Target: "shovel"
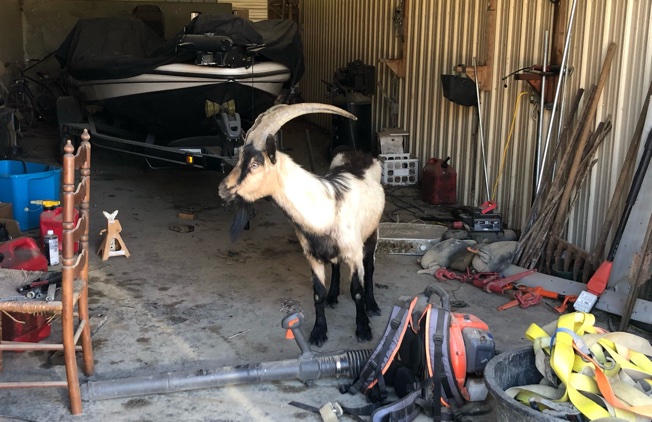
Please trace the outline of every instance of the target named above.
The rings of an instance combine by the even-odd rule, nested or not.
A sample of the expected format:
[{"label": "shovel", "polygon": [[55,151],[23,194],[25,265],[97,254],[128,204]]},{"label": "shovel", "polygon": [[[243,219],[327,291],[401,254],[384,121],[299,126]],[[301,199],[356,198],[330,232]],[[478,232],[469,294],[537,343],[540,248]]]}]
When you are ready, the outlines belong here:
[{"label": "shovel", "polygon": [[626,226],[629,217],[636,200],[644,179],[652,154],[652,129],[648,135],[644,148],[643,154],[633,179],[631,187],[626,201],[626,205],[615,233],[613,242],[606,260],[598,268],[587,284],[587,289],[580,294],[574,305],[574,310],[582,312],[590,312],[598,297],[602,294],[606,287],[611,274],[614,258]]}]

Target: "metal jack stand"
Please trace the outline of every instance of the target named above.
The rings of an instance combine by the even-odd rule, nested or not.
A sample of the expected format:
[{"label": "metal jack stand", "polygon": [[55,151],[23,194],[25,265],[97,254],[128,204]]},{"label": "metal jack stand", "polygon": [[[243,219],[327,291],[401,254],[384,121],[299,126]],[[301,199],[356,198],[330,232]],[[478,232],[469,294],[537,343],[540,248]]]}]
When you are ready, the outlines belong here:
[{"label": "metal jack stand", "polygon": [[86,401],[128,397],[152,394],[160,394],[206,388],[284,380],[297,379],[309,385],[315,380],[330,376],[344,376],[355,378],[370,355],[372,350],[350,350],[319,354],[313,353],[301,329],[303,321],[303,314],[297,312],[287,315],[282,321],[282,327],[291,331],[301,351],[300,356],[296,359],[232,366],[214,370],[202,369],[187,374],[169,373],[158,375],[99,381],[90,381],[81,385],[82,400]]},{"label": "metal jack stand", "polygon": [[101,231],[100,234],[104,233],[104,238],[97,252],[102,258],[102,260],[106,260],[110,257],[117,256],[125,256],[129,258],[130,254],[124,242],[121,237],[120,233],[122,229],[120,222],[115,219],[118,212],[117,209],[114,213],[110,214],[106,212],[103,212],[107,220],[107,228]]}]

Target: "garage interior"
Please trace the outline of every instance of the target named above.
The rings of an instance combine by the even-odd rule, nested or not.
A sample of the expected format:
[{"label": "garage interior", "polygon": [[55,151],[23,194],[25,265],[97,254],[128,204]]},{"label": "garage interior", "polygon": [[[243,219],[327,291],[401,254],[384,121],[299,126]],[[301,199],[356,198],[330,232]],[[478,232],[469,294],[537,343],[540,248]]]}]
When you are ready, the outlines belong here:
[{"label": "garage interior", "polygon": [[[320,377],[303,365],[316,357],[351,353],[364,357],[379,344],[397,297],[418,295],[433,285],[445,289],[454,314],[474,316],[486,323],[495,355],[486,375],[511,384],[520,373],[536,373],[531,325],[542,327],[576,314],[575,327],[585,324],[637,337],[607,337],[619,346],[606,360],[637,373],[630,389],[606,399],[602,384],[583,396],[600,403],[599,408],[559,408],[547,402],[534,409],[503,391],[539,380],[497,387],[479,373],[462,375],[462,384],[477,376],[477,400],[465,398],[455,421],[595,420],[607,414],[615,420],[646,420],[652,367],[622,351],[623,347],[650,357],[651,178],[646,171],[652,149],[649,103],[652,88],[650,7],[635,1],[536,0],[441,1],[387,0],[329,2],[318,0],[245,0],[228,2],[45,0],[5,0],[0,21],[0,197],[0,309],[3,313],[0,347],[0,420],[91,420],[95,421],[360,420],[345,409],[359,409],[370,402],[364,394],[339,393],[354,378],[322,366]],[[349,292],[351,270],[345,265],[337,307],[325,306],[329,340],[304,352],[281,325],[288,315],[304,315],[300,331],[309,339],[316,312],[311,270],[287,213],[267,197],[253,203],[245,230],[233,241],[230,229],[238,207],[224,202],[217,189],[237,163],[237,153],[256,116],[276,104],[324,103],[352,112],[357,121],[326,113],[304,115],[285,123],[275,139],[275,149],[311,173],[325,176],[335,153],[355,149],[378,157],[384,197],[372,290],[382,315],[369,317],[373,340],[356,339],[356,306]],[[203,84],[192,94],[201,109],[201,120],[172,121],[195,110],[178,99],[159,96],[145,106],[133,101],[110,103],[89,80],[137,78],[125,64],[141,66],[143,62],[111,58],[114,65],[89,69],[58,59],[67,40],[109,49],[113,31],[100,31],[98,41],[69,37],[87,21],[92,31],[102,19],[117,18],[137,21],[160,38],[146,74],[170,75],[175,66],[226,70],[223,91]],[[30,244],[30,263],[44,261],[43,201],[68,199],[63,145],[80,146],[85,128],[90,134],[90,171],[75,174],[90,181],[90,200],[78,210],[90,227],[73,252],[69,238],[56,263],[38,270],[19,266],[12,244]],[[32,299],[15,288],[55,274],[66,275],[83,249],[87,255],[88,316],[75,307],[76,353],[68,364],[61,349],[37,346],[61,342],[63,318],[45,310],[62,302],[62,287],[48,303],[45,288]],[[180,63],[181,43],[199,43],[212,16],[233,26],[230,40],[259,31],[262,39],[217,52],[190,51],[191,63]],[[501,292],[484,287],[472,251],[441,248],[471,239],[477,249],[501,251],[481,262],[499,279],[534,269]],[[77,366],[82,406],[75,405],[65,381],[68,367]],[[84,335],[91,336],[93,374],[84,374]],[[36,327],[26,336],[35,347],[12,343],[31,323]],[[121,45],[126,51],[149,49],[144,38]],[[521,366],[505,359],[526,351],[531,360]],[[34,182],[39,196],[18,203]],[[45,180],[28,173],[31,165],[44,167]],[[247,369],[249,380],[233,384],[234,374]],[[129,86],[148,90],[154,83],[137,79]],[[74,227],[72,212],[63,223],[64,235]],[[16,98],[28,88],[31,108]],[[165,391],[154,391],[153,380],[165,380]],[[432,420],[432,406],[414,420]],[[318,409],[343,406],[344,415]],[[561,389],[576,389],[557,374]],[[477,352],[466,339],[464,357]],[[31,382],[30,388],[17,388],[14,382]]]}]

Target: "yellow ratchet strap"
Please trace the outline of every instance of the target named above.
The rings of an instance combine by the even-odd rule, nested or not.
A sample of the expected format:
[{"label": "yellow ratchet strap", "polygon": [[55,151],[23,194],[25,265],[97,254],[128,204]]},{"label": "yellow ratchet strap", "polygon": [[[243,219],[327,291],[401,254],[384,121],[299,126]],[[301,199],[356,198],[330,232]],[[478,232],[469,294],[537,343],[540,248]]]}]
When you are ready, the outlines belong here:
[{"label": "yellow ratchet strap", "polygon": [[544,378],[540,385],[511,387],[506,393],[527,405],[532,397],[541,397],[539,403],[570,402],[589,420],[614,417],[627,421],[636,422],[652,420],[652,361],[646,356],[652,356],[652,347],[648,341],[636,335],[621,332],[611,333],[595,326],[595,316],[589,313],[576,312],[560,316],[557,321],[542,327],[533,324],[525,331],[526,338],[533,342],[536,367]]}]

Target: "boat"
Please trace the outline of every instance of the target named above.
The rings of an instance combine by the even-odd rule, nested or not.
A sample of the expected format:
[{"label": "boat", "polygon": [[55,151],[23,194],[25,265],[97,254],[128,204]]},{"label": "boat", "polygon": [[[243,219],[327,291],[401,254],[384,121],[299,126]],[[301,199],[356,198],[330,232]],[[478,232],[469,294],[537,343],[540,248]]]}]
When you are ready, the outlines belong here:
[{"label": "boat", "polygon": [[226,111],[232,117],[236,112],[244,130],[252,124],[256,116],[276,103],[287,101],[287,96],[300,79],[304,71],[302,45],[297,25],[290,20],[273,20],[254,22],[231,15],[200,15],[194,18],[170,40],[161,39],[145,22],[133,17],[92,18],[79,20],[57,51],[56,55],[68,79],[71,94],[93,118],[102,122],[105,127],[119,128],[122,132],[134,133],[133,137],[164,145],[192,137],[223,136],[225,127],[220,125],[221,112]]}]

